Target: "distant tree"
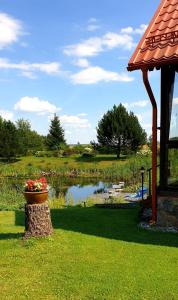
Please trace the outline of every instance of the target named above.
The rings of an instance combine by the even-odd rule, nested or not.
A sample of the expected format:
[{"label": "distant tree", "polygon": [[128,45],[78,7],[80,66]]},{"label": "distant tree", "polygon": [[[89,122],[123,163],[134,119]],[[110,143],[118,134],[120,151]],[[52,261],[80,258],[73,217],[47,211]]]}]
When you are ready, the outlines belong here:
[{"label": "distant tree", "polygon": [[150,149],[152,148],[152,136],[151,134],[148,138],[147,143]]},{"label": "distant tree", "polygon": [[19,118],[16,122],[16,125],[17,129],[22,131],[26,132],[31,130],[31,125],[29,120],[26,120],[22,118],[20,120]]},{"label": "distant tree", "polygon": [[19,138],[16,127],[11,121],[2,120],[2,118],[0,118],[0,156],[8,159],[9,160],[19,154]]},{"label": "distant tree", "polygon": [[141,145],[142,145],[146,144],[147,140],[147,135],[145,131],[141,126],[136,115],[135,116],[133,112],[130,112],[128,120],[128,134],[127,143],[128,141],[127,147],[128,147],[133,151],[137,151],[138,147]]},{"label": "distant tree", "polygon": [[82,144],[81,145],[79,141],[74,147],[73,145],[74,152],[78,154],[82,154],[84,152],[84,148],[85,148]]},{"label": "distant tree", "polygon": [[49,131],[49,135],[48,133],[46,140],[47,145],[50,150],[56,150],[60,149],[60,145],[63,144],[65,144],[64,131],[60,123],[60,121],[59,117],[55,114],[53,120],[52,118]]},{"label": "distant tree", "polygon": [[114,149],[107,145],[103,145],[95,141],[90,141],[90,144],[92,148],[95,152],[95,153],[99,152],[97,153],[106,154],[113,154],[115,153]]},{"label": "distant tree", "polygon": [[126,110],[124,106],[121,104],[118,106],[114,105],[112,109],[107,112],[98,123],[97,132],[97,137],[99,146],[107,147],[114,150],[118,158],[120,157],[121,151],[125,149],[129,149],[133,151],[136,151],[139,145],[146,143],[146,133],[141,127],[139,123],[138,119],[131,111],[130,115]]},{"label": "distant tree", "polygon": [[3,125],[3,120],[1,116],[0,117],[0,131]]},{"label": "distant tree", "polygon": [[20,149],[20,154],[25,155],[29,152],[27,151],[33,151],[42,150],[44,147],[44,138],[35,131],[31,130],[31,125],[29,121],[28,120],[20,119],[16,122],[16,125],[19,137]]}]

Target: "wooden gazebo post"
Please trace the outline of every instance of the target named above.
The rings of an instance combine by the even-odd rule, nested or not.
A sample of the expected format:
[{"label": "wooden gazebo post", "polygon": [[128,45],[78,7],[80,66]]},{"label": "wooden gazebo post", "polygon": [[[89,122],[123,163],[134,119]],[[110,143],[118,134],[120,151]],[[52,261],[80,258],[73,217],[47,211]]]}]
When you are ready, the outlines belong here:
[{"label": "wooden gazebo post", "polygon": [[[178,142],[170,141],[169,137],[171,117],[175,73],[178,69],[178,9],[177,11],[178,1],[174,0],[161,0],[160,4],[147,29],[139,43],[129,62],[128,67],[128,71],[138,70],[138,69],[142,70],[144,84],[150,99],[152,106],[152,221],[156,223],[157,217],[157,137],[157,104],[148,79],[148,71],[153,71],[154,68],[161,71],[161,121],[159,129],[160,129],[160,174],[159,195],[161,195],[160,191],[168,190],[169,163],[168,156],[168,148],[172,146],[178,148]],[[167,199],[165,197],[161,198],[163,201],[159,206],[164,210],[167,204],[169,205],[170,200],[166,195]],[[167,203],[165,206],[162,204],[165,200]],[[176,222],[178,222],[178,216],[176,216]],[[173,201],[176,199],[173,196]]]},{"label": "wooden gazebo post", "polygon": [[163,190],[168,186],[169,167],[168,154],[168,144],[170,127],[171,115],[172,108],[173,92],[175,77],[175,70],[173,67],[167,66],[163,66],[161,69],[161,101],[160,132],[160,189]]},{"label": "wooden gazebo post", "polygon": [[152,221],[155,222],[156,222],[157,215],[156,202],[157,197],[156,193],[157,181],[157,106],[155,98],[152,91],[151,87],[149,83],[148,76],[148,72],[147,68],[142,70],[143,74],[143,80],[152,105],[152,190]]}]

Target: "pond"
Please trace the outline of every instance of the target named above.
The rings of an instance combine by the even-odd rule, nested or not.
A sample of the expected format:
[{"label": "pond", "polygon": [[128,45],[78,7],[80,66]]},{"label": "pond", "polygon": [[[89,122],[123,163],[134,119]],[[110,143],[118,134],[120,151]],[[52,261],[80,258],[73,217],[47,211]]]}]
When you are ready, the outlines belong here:
[{"label": "pond", "polygon": [[[58,198],[62,195],[61,194],[65,196],[66,201],[73,200],[74,204],[85,200],[89,197],[96,194],[103,193],[106,189],[111,187],[112,183],[108,182],[99,181],[97,178],[67,178],[55,177],[56,176],[47,178],[50,187],[49,194],[49,198]],[[9,178],[5,178],[7,179],[1,179],[0,181],[1,187],[2,183],[5,189],[13,190],[16,190],[17,192],[22,193],[24,184],[26,180],[26,179],[23,178],[19,179]]]},{"label": "pond", "polygon": [[66,201],[69,201],[69,199],[72,199],[75,203],[86,200],[89,197],[97,194],[102,193],[108,188],[112,185],[108,182],[99,181],[96,179],[83,179],[79,178],[75,179],[69,179],[65,178],[65,180],[56,180],[52,179],[51,181],[49,178],[49,183],[51,187],[49,194],[49,197],[53,197],[58,198],[61,194],[62,193],[65,197]]}]

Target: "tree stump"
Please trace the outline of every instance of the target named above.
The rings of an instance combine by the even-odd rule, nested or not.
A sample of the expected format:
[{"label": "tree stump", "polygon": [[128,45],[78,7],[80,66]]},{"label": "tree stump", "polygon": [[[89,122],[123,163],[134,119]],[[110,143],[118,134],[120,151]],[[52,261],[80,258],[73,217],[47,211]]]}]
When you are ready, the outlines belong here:
[{"label": "tree stump", "polygon": [[51,220],[51,218],[49,206],[46,202],[42,204],[26,204],[25,207],[25,230],[24,239],[26,239],[30,237],[42,237],[51,235],[53,230]]}]

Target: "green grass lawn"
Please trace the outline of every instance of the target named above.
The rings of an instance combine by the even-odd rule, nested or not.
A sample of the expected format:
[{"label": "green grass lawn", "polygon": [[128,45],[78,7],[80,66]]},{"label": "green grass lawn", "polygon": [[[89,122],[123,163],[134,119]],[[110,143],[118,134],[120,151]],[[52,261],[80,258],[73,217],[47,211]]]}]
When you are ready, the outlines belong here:
[{"label": "green grass lawn", "polygon": [[138,229],[137,224],[138,208],[121,210],[89,208],[69,208],[58,210],[52,210],[52,218],[54,229],[53,237],[34,240],[22,241],[23,223],[23,212],[0,212],[0,299],[30,299],[89,300],[95,299],[108,300],[130,299],[134,300],[153,299],[178,300],[178,282],[177,278],[178,270],[178,234],[150,232]]},{"label": "green grass lawn", "polygon": [[76,168],[80,169],[87,168],[97,168],[101,169],[109,167],[111,167],[116,164],[119,165],[127,161],[123,156],[119,159],[117,159],[116,155],[98,155],[94,157],[88,158],[82,158],[81,155],[71,155],[73,156],[63,157],[43,157],[29,156],[21,157],[14,161],[8,163],[5,161],[1,160],[0,162],[0,166],[2,174],[6,172],[10,172],[12,170],[15,172],[20,170],[29,169],[31,168],[33,171],[33,168],[41,169],[46,170],[44,169],[72,168]]}]

